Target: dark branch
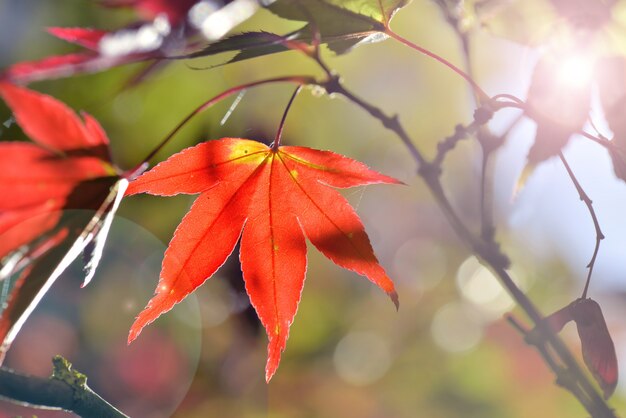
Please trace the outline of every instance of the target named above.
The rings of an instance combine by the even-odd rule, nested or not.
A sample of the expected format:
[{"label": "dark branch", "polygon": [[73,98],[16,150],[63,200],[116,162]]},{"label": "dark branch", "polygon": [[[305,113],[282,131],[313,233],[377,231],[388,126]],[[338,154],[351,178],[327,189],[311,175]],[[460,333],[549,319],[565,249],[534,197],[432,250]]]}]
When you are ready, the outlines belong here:
[{"label": "dark branch", "polygon": [[583,201],[587,207],[594,225],[596,236],[596,240],[594,250],[590,261],[588,265],[588,273],[582,296],[583,299],[587,297],[587,294],[596,259],[599,251],[600,243],[605,237],[602,231],[596,214],[593,206],[593,202],[584,190],[564,156],[560,151],[559,156],[567,172],[579,195],[581,201]]},{"label": "dark branch", "polygon": [[12,402],[33,408],[44,409],[62,409],[86,418],[96,417],[103,418],[129,418],[90,389],[86,384],[86,376],[70,369],[71,364],[59,357],[55,357],[53,376],[48,379],[21,374],[6,368],[0,368],[0,397]]},{"label": "dark branch", "polygon": [[[460,238],[471,250],[494,274],[532,321],[534,325],[543,327],[544,317],[526,295],[515,283],[507,271],[509,261],[494,242],[489,242],[473,234],[465,225],[456,212],[445,194],[440,181],[440,167],[433,162],[427,161],[416,147],[396,117],[387,116],[382,110],[358,97],[343,87],[338,76],[334,75],[329,81],[319,84],[329,92],[342,95],[378,120],[388,129],[394,132],[407,147],[418,166],[418,174],[426,184],[449,223]],[[567,347],[555,333],[547,329],[544,331],[545,343],[550,345],[562,366],[553,361],[547,363],[557,378],[557,384],[570,391],[594,418],[616,418],[615,414],[598,392]],[[507,107],[524,107],[514,102],[508,103],[496,102],[496,109]],[[486,123],[488,119],[475,116],[475,124],[480,127],[480,122]],[[543,355],[546,349],[542,347],[539,351]]]}]

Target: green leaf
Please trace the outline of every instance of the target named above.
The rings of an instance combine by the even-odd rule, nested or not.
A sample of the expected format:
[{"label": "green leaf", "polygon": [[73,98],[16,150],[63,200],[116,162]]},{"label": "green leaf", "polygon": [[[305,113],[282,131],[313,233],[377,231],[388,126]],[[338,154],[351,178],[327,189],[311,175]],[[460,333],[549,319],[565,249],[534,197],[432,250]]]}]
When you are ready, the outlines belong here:
[{"label": "green leaf", "polygon": [[218,66],[289,50],[288,41],[312,42],[314,27],[319,30],[322,43],[338,54],[346,53],[357,44],[380,41],[386,39],[385,31],[393,15],[402,7],[408,4],[409,0],[277,0],[266,7],[278,16],[292,20],[307,22],[302,28],[285,35],[280,35],[263,31],[242,33],[212,43],[202,49],[189,54],[172,58],[183,59],[205,57],[227,52],[239,52],[234,57]]},{"label": "green leaf", "polygon": [[[210,44],[202,49],[186,55],[174,57],[180,59],[206,57],[228,52],[238,52],[233,58],[215,66],[220,66],[236,62],[290,50],[287,45],[287,41],[300,41],[308,43],[312,42],[312,35],[308,25],[301,29],[284,36],[267,32],[249,32],[235,35]],[[348,51],[357,43],[373,42],[378,41],[382,34],[369,32],[364,34],[349,34],[324,37],[323,42],[337,54],[342,54]]]},{"label": "green leaf", "polygon": [[234,35],[210,44],[204,48],[200,50],[184,56],[184,58],[194,58],[214,55],[226,52],[250,50],[258,50],[262,52],[258,55],[264,55],[272,52],[263,52],[270,51],[278,46],[282,46],[284,51],[283,41],[290,38],[290,35],[282,36],[267,32],[260,32],[247,32]]},{"label": "green leaf", "polygon": [[266,7],[271,11],[281,17],[292,20],[304,21],[318,25],[320,31],[324,33],[323,28],[339,28],[347,26],[359,27],[365,30],[385,30],[396,11],[408,4],[410,0],[276,0]]},{"label": "green leaf", "polygon": [[[401,8],[408,4],[411,0],[276,0],[266,7],[277,15],[286,19],[307,22],[309,27],[318,29],[321,35],[323,43],[328,43],[330,48],[338,54],[344,53],[363,41],[377,41],[385,38],[379,35],[388,27],[394,14]],[[335,42],[328,41],[333,38]]]}]

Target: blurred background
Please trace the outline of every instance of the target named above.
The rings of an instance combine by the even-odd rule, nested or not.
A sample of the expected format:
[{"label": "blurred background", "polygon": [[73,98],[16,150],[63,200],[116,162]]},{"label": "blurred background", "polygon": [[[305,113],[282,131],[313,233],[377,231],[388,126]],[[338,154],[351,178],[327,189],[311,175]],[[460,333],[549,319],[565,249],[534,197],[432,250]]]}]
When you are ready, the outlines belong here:
[{"label": "blurred background", "polygon": [[[101,266],[90,286],[80,290],[81,268],[78,264],[60,278],[24,327],[9,352],[6,365],[22,372],[47,377],[54,354],[61,354],[88,376],[91,388],[132,417],[314,418],[585,417],[586,413],[569,394],[555,386],[546,365],[502,317],[508,312],[525,319],[494,277],[460,244],[416,174],[416,166],[398,139],[352,103],[307,89],[297,98],[286,122],[284,143],[331,150],[361,160],[374,169],[403,180],[406,186],[369,186],[344,192],[363,220],[380,262],[397,284],[402,308],[397,312],[384,294],[363,278],[338,268],[310,247],[306,285],[281,364],[270,385],[263,381],[267,339],[248,303],[236,255],[190,298],[147,328],[131,346],[126,346],[127,331],[156,288],[162,256],[177,224],[189,208],[194,197],[159,198],[145,195],[125,199],[113,224]],[[495,156],[492,178],[497,240],[512,260],[511,275],[546,314],[561,308],[580,295],[596,234],[588,213],[558,159],[542,163],[516,197],[513,192],[534,134],[534,123],[522,121]],[[293,51],[210,69],[230,56],[173,62],[131,90],[120,88],[137,69],[135,64],[96,74],[36,83],[31,86],[95,115],[109,135],[115,162],[125,170],[137,164],[183,117],[203,101],[232,86],[262,78],[294,74],[322,75],[313,63]],[[438,141],[454,132],[455,124],[471,122],[474,104],[466,83],[447,68],[391,40],[359,47],[343,57],[324,49],[324,58],[344,79],[347,87],[391,114],[397,113],[415,142],[428,155],[433,155]],[[601,246],[590,294],[602,307],[622,365],[626,363],[625,285],[626,184],[616,179],[605,149],[575,137],[564,152],[593,203],[606,237]],[[136,19],[132,12],[104,9],[87,0],[0,0],[0,67],[78,49],[44,33],[47,26],[116,28]],[[248,91],[227,120],[223,120],[233,100],[224,101],[199,116],[154,158],[154,163],[198,142],[225,137],[242,137],[268,142],[272,140],[293,86],[271,85]],[[471,60],[478,83],[490,94],[509,93],[525,98],[538,50],[494,35],[486,30],[471,31]],[[392,25],[396,32],[461,66],[465,64],[458,39],[434,1],[416,0],[397,13]],[[474,140],[461,142],[445,162],[443,179],[454,205],[473,230],[479,229],[480,148]],[[261,10],[235,31],[266,29],[282,34],[300,26]],[[0,417],[67,417],[71,414],[27,409],[0,400]],[[489,125],[496,134],[505,131],[520,113],[505,109]],[[0,125],[0,141],[24,138],[18,126]],[[610,403],[620,412],[626,411],[626,384],[620,385]],[[575,354],[581,358],[575,327],[570,324],[562,334]],[[600,111],[595,109],[599,128],[609,136]],[[9,109],[0,104],[0,121],[9,120]]]}]

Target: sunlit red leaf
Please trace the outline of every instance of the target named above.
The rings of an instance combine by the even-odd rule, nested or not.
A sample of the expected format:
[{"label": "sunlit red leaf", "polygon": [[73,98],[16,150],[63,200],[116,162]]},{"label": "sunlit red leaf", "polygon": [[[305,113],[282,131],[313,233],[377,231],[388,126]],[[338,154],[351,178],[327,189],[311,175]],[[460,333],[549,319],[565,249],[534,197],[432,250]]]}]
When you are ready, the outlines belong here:
[{"label": "sunlit red leaf", "polygon": [[576,61],[569,55],[562,56],[558,54],[545,54],[536,65],[527,97],[527,114],[537,122],[537,131],[534,143],[529,152],[528,157],[529,164],[536,164],[559,153],[566,144],[573,133],[581,129],[587,120],[590,109],[591,93],[591,70],[587,79],[580,79],[574,76],[569,65],[576,65]]},{"label": "sunlit red leaf", "polygon": [[173,156],[130,184],[127,194],[146,193],[169,196],[181,193],[200,194],[189,212],[178,227],[165,255],[160,280],[154,296],[132,326],[128,341],[134,340],[144,327],[183,299],[214,274],[233,250],[241,234],[240,258],[247,292],[269,337],[266,379],[270,379],[277,369],[301,295],[306,271],[306,253],[305,236],[325,255],[338,265],[363,275],[387,292],[397,306],[397,297],[393,284],[377,261],[361,221],[345,199],[331,187],[348,187],[378,183],[399,183],[395,179],[376,173],[358,162],[333,153],[298,147],[284,147],[274,150],[258,142],[242,139],[227,138],[200,144]]}]

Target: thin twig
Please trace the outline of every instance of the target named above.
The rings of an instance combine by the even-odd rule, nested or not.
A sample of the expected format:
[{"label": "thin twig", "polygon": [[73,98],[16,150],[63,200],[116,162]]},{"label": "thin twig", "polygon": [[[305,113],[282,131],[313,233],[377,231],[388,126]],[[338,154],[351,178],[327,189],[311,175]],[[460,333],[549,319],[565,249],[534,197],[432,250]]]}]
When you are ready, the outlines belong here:
[{"label": "thin twig", "polygon": [[[439,179],[440,171],[436,165],[426,160],[414,144],[400,123],[397,117],[389,117],[377,107],[359,98],[343,87],[338,77],[334,76],[331,80],[319,85],[325,88],[330,93],[341,94],[381,122],[388,129],[394,132],[403,142],[418,165],[418,173],[430,190],[441,210],[453,229],[461,239],[472,251],[494,274],[528,316],[535,325],[542,324],[544,319],[541,313],[515,283],[506,270],[508,266],[508,259],[500,251],[495,243],[485,241],[471,233],[456,213],[445,194]],[[568,348],[556,334],[546,329],[545,335],[546,340],[563,363],[563,367],[553,367],[554,365],[548,364],[557,377],[557,382],[571,392],[594,418],[615,418],[614,411],[610,408],[580,367]]]},{"label": "thin twig", "polygon": [[272,83],[287,82],[295,83],[301,86],[308,84],[316,84],[316,80],[312,76],[301,75],[299,76],[289,76],[266,79],[248,83],[233,87],[224,91],[203,103],[195,109],[189,114],[142,160],[138,167],[145,165],[151,159],[175,136],[177,132],[191,120],[195,116],[213,105],[230,96],[243,90],[258,86]]},{"label": "thin twig", "polygon": [[393,32],[390,28],[386,28],[385,34],[410,48],[430,57],[444,65],[456,73],[464,79],[470,84],[481,101],[488,101],[489,97],[481,87],[465,72],[451,62],[427,49],[420,46]]},{"label": "thin twig", "polygon": [[[476,136],[481,146],[482,153],[482,157],[480,177],[480,191],[479,208],[481,223],[481,236],[484,241],[493,241],[495,234],[495,229],[493,225],[493,215],[492,204],[487,203],[490,189],[488,186],[488,177],[490,156],[496,148],[495,142],[490,130],[486,125],[480,124],[475,130]],[[452,5],[445,0],[434,0],[442,12],[446,21],[453,30],[459,41],[464,62],[465,71],[472,80],[477,80],[472,67],[471,51],[471,44],[468,32],[463,30],[461,26],[461,18],[459,14],[459,8]],[[438,144],[438,154],[436,158],[439,159],[441,164],[445,155],[449,150],[453,149],[457,141],[462,138],[458,135],[459,129],[458,125],[455,134],[452,138],[447,138]],[[470,91],[473,102],[473,107],[476,108],[480,106],[480,98],[473,87]],[[502,96],[497,96],[491,100],[496,100]],[[470,136],[465,134],[463,137]],[[458,139],[453,137],[458,136]]]},{"label": "thin twig", "polygon": [[447,154],[455,148],[458,142],[474,134],[478,129],[479,125],[475,120],[471,124],[464,126],[460,124],[456,126],[453,134],[440,141],[437,145],[437,152],[432,162],[435,166],[441,167]]},{"label": "thin twig", "polygon": [[588,270],[588,274],[581,298],[586,299],[587,294],[596,259],[598,254],[601,242],[605,237],[602,231],[596,214],[594,209],[592,200],[584,190],[564,156],[560,151],[559,156],[567,172],[579,195],[581,201],[583,201],[587,207],[594,225],[596,236],[596,240],[594,250],[590,261],[587,266]]}]

